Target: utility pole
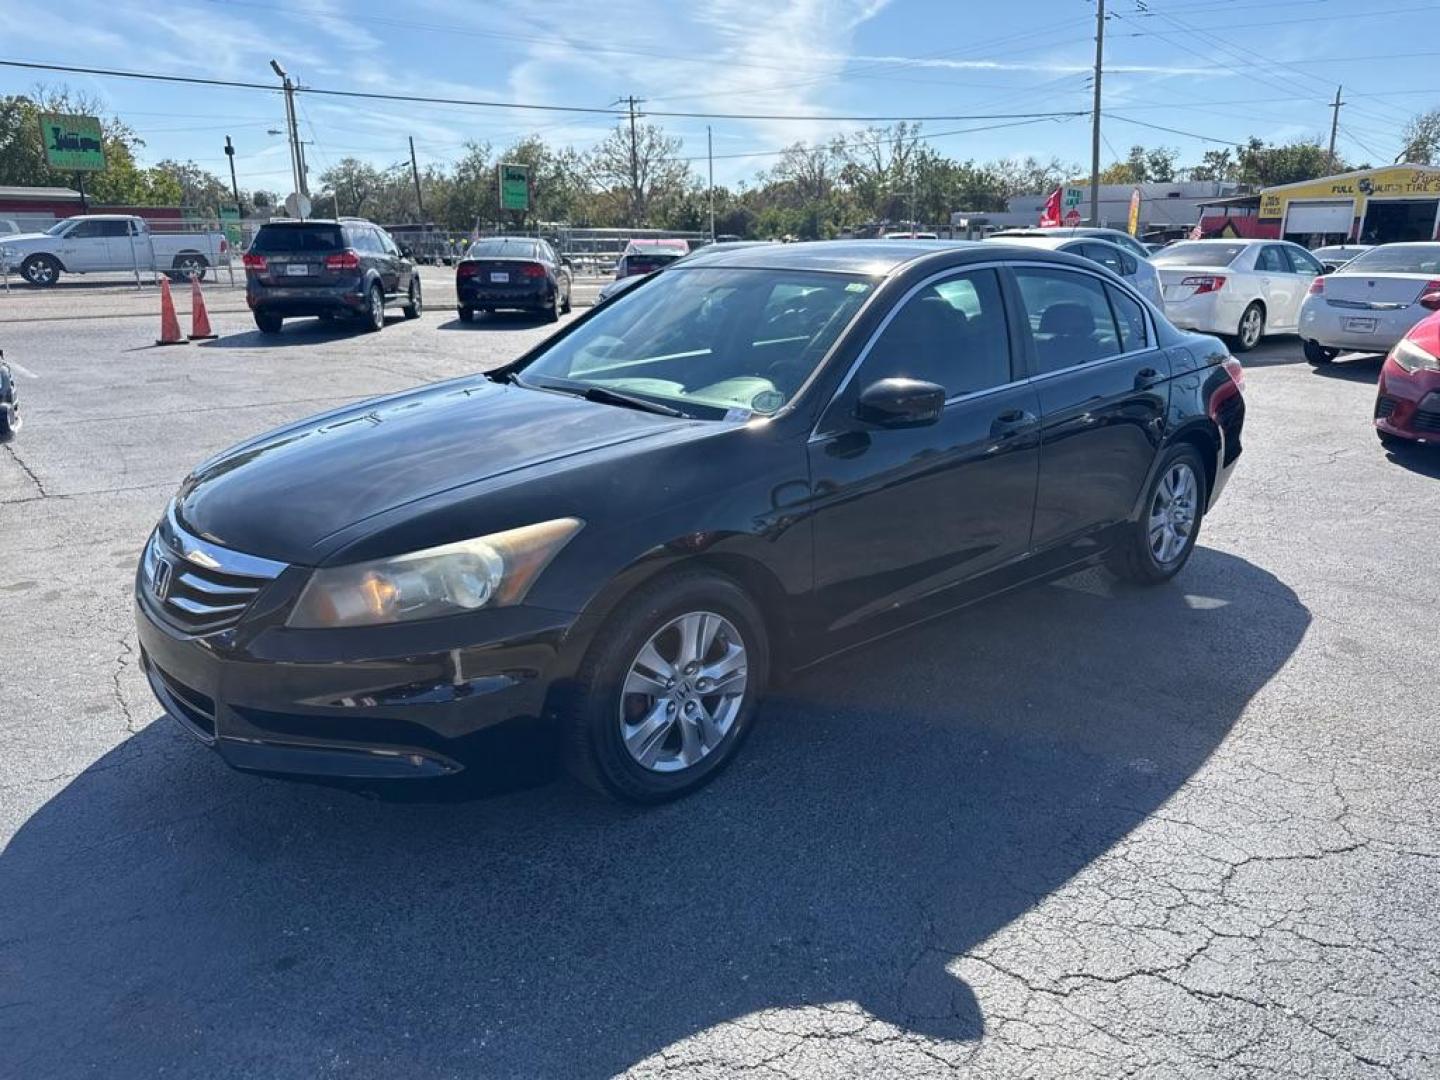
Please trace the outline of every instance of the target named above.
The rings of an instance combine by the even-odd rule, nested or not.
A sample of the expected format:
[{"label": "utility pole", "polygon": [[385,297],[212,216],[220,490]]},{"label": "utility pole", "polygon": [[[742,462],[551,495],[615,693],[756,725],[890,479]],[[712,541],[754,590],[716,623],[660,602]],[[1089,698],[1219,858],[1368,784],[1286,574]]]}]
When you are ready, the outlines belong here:
[{"label": "utility pole", "polygon": [[240,197],[234,161],[235,152],[230,135],[225,137],[225,146],[224,151],[228,159],[232,183],[232,191],[238,213],[243,217],[244,212]]},{"label": "utility pole", "polygon": [[1336,167],[1335,147],[1338,127],[1339,108],[1345,103],[1341,100],[1342,86],[1337,86],[1335,101],[1329,106],[1332,110],[1332,123],[1330,132],[1327,156],[1328,167],[1333,172]]},{"label": "utility pole", "polygon": [[713,168],[713,145],[711,127],[707,124],[707,149],[708,171],[708,208],[710,243],[715,243],[716,238],[715,225],[714,185]]},{"label": "utility pole", "polygon": [[273,58],[270,62],[273,71],[282,79],[282,86],[285,97],[288,136],[290,145],[293,183],[295,191],[308,198],[308,190],[303,153],[300,143],[294,100],[295,85],[283,67]]},{"label": "utility pole", "polygon": [[418,220],[423,224],[425,215],[420,180],[416,158],[413,136],[409,137],[410,161],[417,201]]},{"label": "utility pole", "polygon": [[1096,49],[1093,79],[1092,148],[1090,206],[1090,225],[1099,226],[1099,184],[1100,166],[1102,85],[1104,46],[1105,0],[1097,0]]},{"label": "utility pole", "polygon": [[637,99],[632,94],[613,103],[628,105],[630,134],[631,203],[630,212],[630,223],[632,227],[639,224],[640,192],[638,150],[638,139],[636,123],[636,105],[643,103],[644,99]]}]

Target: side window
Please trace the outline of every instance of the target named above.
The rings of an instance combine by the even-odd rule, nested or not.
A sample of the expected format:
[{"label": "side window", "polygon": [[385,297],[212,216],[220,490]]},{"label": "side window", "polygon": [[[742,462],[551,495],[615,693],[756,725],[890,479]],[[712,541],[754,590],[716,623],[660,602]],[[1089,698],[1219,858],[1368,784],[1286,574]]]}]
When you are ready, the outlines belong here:
[{"label": "side window", "polygon": [[1105,287],[1099,279],[1072,271],[1043,269],[1036,267],[1016,267],[1015,274],[1024,302],[1037,360],[1037,374],[1046,374],[1119,354],[1122,350]]},{"label": "side window", "polygon": [[887,377],[906,377],[940,384],[951,397],[1004,385],[1012,380],[1008,328],[996,272],[985,270],[963,274],[926,288],[910,298],[892,318],[868,354],[857,380],[861,387]]},{"label": "side window", "polygon": [[67,239],[88,239],[100,237],[104,235],[102,227],[105,223],[94,220],[88,220],[80,223],[68,233]]},{"label": "side window", "polygon": [[107,220],[96,223],[99,227],[98,235],[110,238],[119,238],[128,236],[129,222],[122,220]]},{"label": "side window", "polygon": [[1138,263],[1136,258],[1126,253],[1121,253],[1121,276],[1128,277],[1133,277],[1138,271]]},{"label": "side window", "polygon": [[1117,248],[1098,243],[1084,243],[1079,253],[1092,261],[1096,262],[1117,274],[1123,276],[1124,264],[1123,265],[1124,254]]},{"label": "side window", "polygon": [[1288,261],[1285,257],[1284,250],[1277,245],[1265,245],[1257,258],[1256,270],[1263,273],[1287,273],[1292,272]]},{"label": "side window", "polygon": [[1297,247],[1287,247],[1283,250],[1292,266],[1293,272],[1308,277],[1315,277],[1325,272],[1323,266],[1307,252]]},{"label": "side window", "polygon": [[393,239],[386,231],[377,229],[374,233],[380,244],[382,250],[387,254],[394,256],[399,256],[399,250]]},{"label": "side window", "polygon": [[1122,351],[1127,353],[1144,349],[1148,346],[1148,329],[1142,306],[1129,295],[1118,289],[1106,286],[1115,313]]}]

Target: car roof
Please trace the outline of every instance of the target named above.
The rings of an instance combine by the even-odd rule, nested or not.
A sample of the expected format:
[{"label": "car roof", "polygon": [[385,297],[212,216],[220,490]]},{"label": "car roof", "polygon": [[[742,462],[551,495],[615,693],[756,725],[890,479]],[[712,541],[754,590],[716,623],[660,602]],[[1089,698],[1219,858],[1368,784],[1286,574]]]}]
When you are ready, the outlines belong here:
[{"label": "car roof", "polygon": [[991,243],[1009,243],[1013,246],[1021,246],[1029,248],[1058,249],[1062,245],[1074,243],[1080,238],[1072,236],[1043,236],[1030,233],[1011,233],[1007,234],[992,234]]},{"label": "car roof", "polygon": [[[685,267],[805,270],[854,274],[872,277],[887,277],[917,262],[935,262],[937,269],[993,260],[1005,244],[992,241],[914,240],[885,240],[865,239],[758,245],[737,250],[711,251],[703,249],[685,260]],[[1009,245],[1014,256],[1089,267],[1090,263],[1075,255],[1032,246]]]}]

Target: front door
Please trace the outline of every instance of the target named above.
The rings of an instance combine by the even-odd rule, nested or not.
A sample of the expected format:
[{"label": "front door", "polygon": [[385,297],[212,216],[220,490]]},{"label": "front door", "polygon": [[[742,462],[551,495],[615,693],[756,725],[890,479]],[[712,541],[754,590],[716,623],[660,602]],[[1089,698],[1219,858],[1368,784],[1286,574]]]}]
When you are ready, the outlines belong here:
[{"label": "front door", "polygon": [[[861,637],[884,628],[885,618],[906,621],[921,600],[944,602],[944,594],[959,584],[1028,552],[1038,470],[1036,393],[1013,364],[1010,329],[997,271],[983,269],[954,274],[919,288],[898,307],[864,353],[859,367],[828,409],[808,446],[815,507],[816,611],[822,632]],[[949,398],[939,422],[908,429],[878,428],[855,419],[855,403],[863,388],[888,377],[909,377],[943,385]]]},{"label": "front door", "polygon": [[1128,520],[1141,493],[1162,434],[1168,399],[1170,367],[1165,351],[1157,347],[1144,307],[1126,291],[1086,271],[1019,265],[1013,270],[1026,311],[1025,322],[1041,416],[1040,468],[1033,541],[1036,550],[1076,542],[1083,546],[1097,529]]},{"label": "front door", "polygon": [[73,272],[83,272],[99,270],[110,265],[107,228],[112,223],[99,219],[89,219],[80,222],[65,235],[58,246],[58,253],[66,269]]},{"label": "front door", "polygon": [[1285,248],[1278,244],[1268,244],[1257,255],[1256,270],[1260,276],[1267,307],[1267,329],[1294,329],[1298,324],[1298,310],[1303,291],[1300,287],[1300,280],[1293,269]]}]

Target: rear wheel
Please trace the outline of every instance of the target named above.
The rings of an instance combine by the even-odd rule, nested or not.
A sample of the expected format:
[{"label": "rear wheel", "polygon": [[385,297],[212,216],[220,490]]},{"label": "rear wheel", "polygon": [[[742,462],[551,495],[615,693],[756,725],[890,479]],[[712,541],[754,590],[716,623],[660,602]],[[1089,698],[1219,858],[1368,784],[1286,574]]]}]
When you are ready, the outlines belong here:
[{"label": "rear wheel", "polygon": [[561,316],[562,312],[562,301],[561,290],[557,284],[549,305],[543,312],[544,320],[551,323],[557,322]]},{"label": "rear wheel", "polygon": [[573,290],[573,285],[566,287],[564,298],[563,312],[567,314],[573,310],[572,298]]},{"label": "rear wheel", "polygon": [[1128,534],[1110,557],[1110,569],[1125,579],[1144,585],[1158,584],[1174,576],[1187,562],[1197,540],[1205,498],[1205,469],[1199,454],[1192,445],[1182,443],[1171,447],[1163,456],[1147,494],[1141,516],[1129,525]]},{"label": "rear wheel", "polygon": [[1240,319],[1234,338],[1233,344],[1235,352],[1247,352],[1257,346],[1264,334],[1265,320],[1264,310],[1258,302],[1252,302],[1245,310]]},{"label": "rear wheel", "polygon": [[175,275],[174,280],[204,280],[208,264],[205,258],[197,253],[186,253],[176,257],[173,264]]},{"label": "rear wheel", "polygon": [[283,324],[283,318],[271,312],[255,311],[254,316],[255,322],[259,330],[265,334],[276,334],[281,331]]},{"label": "rear wheel", "polygon": [[475,320],[477,312],[473,308],[466,306],[461,306],[457,308],[457,314],[460,320],[464,322],[471,322]]},{"label": "rear wheel", "polygon": [[1327,365],[1333,362],[1338,354],[1338,350],[1322,346],[1318,342],[1306,339],[1303,343],[1303,350],[1305,358],[1310,365],[1319,366]]},{"label": "rear wheel", "polygon": [[423,304],[419,279],[417,274],[412,279],[409,289],[408,301],[402,308],[402,312],[405,318],[412,320],[417,318],[422,314]]},{"label": "rear wheel", "polygon": [[377,281],[369,290],[365,312],[363,329],[367,332],[377,332],[384,328],[385,316],[384,294],[381,286]]},{"label": "rear wheel", "polygon": [[653,804],[679,797],[710,781],[733,757],[749,729],[768,676],[768,642],[763,617],[749,596],[731,580],[699,572],[657,581],[639,590],[612,615],[578,674],[561,713],[568,767],[580,780],[613,798]]}]

